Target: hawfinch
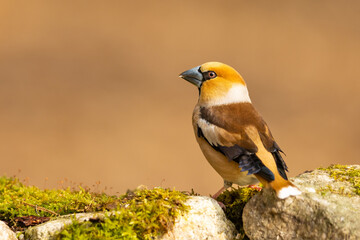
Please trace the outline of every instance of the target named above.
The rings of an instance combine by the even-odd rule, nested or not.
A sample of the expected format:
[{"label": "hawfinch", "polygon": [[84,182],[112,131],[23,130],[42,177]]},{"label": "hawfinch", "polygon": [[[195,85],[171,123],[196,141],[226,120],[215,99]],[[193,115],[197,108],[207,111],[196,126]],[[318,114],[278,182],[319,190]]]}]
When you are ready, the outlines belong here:
[{"label": "hawfinch", "polygon": [[250,185],[255,184],[259,181],[267,188],[271,188],[275,191],[278,198],[283,199],[293,195],[297,195],[301,193],[288,179],[286,173],[287,167],[281,155],[282,151],[274,139],[267,125],[261,116],[254,107],[251,102],[245,82],[239,73],[231,67],[225,64],[218,62],[208,62],[184,72],[179,76],[198,87],[199,93],[199,99],[194,109],[192,119],[195,135],[198,143],[203,153],[210,164],[224,180],[224,186],[213,197],[215,198],[224,190],[229,187],[234,183],[240,185]]}]

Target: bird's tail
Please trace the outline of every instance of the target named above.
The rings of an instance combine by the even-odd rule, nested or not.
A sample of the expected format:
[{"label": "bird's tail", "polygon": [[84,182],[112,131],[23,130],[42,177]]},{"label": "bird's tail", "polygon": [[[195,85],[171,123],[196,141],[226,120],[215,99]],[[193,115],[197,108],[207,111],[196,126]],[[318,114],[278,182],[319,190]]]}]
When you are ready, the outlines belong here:
[{"label": "bird's tail", "polygon": [[270,182],[261,177],[256,174],[255,174],[258,179],[265,187],[265,188],[269,188],[273,189],[276,193],[277,197],[281,199],[284,199],[290,196],[294,196],[302,194],[301,193],[301,192],[294,184],[287,180],[281,177],[279,176],[281,175],[276,176],[274,180]]},{"label": "bird's tail", "polygon": [[301,193],[301,192],[294,184],[287,180],[285,180],[278,183],[270,183],[271,188],[273,188],[276,192],[277,197],[281,199],[284,199],[290,196],[294,196],[302,194]]}]

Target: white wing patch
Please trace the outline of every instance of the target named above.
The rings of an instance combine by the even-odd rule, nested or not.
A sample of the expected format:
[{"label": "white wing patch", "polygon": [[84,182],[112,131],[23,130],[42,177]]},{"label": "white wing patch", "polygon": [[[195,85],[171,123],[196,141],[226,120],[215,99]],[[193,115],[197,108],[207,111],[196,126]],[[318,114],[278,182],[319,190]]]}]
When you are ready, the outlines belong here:
[{"label": "white wing patch", "polygon": [[218,145],[219,140],[217,136],[217,132],[216,128],[218,128],[214,125],[201,118],[200,118],[198,122],[198,127],[201,128],[202,132],[204,136],[208,141],[211,145],[216,146]]},{"label": "white wing patch", "polygon": [[198,119],[197,125],[202,131],[203,134],[207,141],[213,146],[225,146],[229,147],[234,145],[234,143],[239,141],[241,140],[241,136],[240,134],[232,133],[229,132],[224,129],[212,124],[205,120],[201,118]]}]

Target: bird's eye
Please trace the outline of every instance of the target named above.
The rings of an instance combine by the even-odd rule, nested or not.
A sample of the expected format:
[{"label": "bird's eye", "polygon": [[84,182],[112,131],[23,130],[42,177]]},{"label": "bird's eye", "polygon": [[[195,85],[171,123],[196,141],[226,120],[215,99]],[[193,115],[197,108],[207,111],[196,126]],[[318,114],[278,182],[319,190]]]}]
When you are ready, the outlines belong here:
[{"label": "bird's eye", "polygon": [[216,77],[217,76],[215,72],[213,71],[208,71],[210,72],[206,72],[205,77],[205,79],[212,79]]}]

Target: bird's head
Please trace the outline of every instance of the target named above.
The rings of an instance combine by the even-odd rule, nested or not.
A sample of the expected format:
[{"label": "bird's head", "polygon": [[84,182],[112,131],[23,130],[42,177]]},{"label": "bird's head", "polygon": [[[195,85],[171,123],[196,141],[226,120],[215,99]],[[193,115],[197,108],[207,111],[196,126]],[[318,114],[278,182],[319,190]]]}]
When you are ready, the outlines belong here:
[{"label": "bird's head", "polygon": [[218,62],[208,62],[201,65],[186,71],[180,74],[180,77],[184,79],[197,86],[199,90],[199,103],[203,105],[214,105],[227,104],[239,102],[250,102],[250,100],[246,86],[245,82],[241,76],[236,70],[229,66],[225,64]]}]

